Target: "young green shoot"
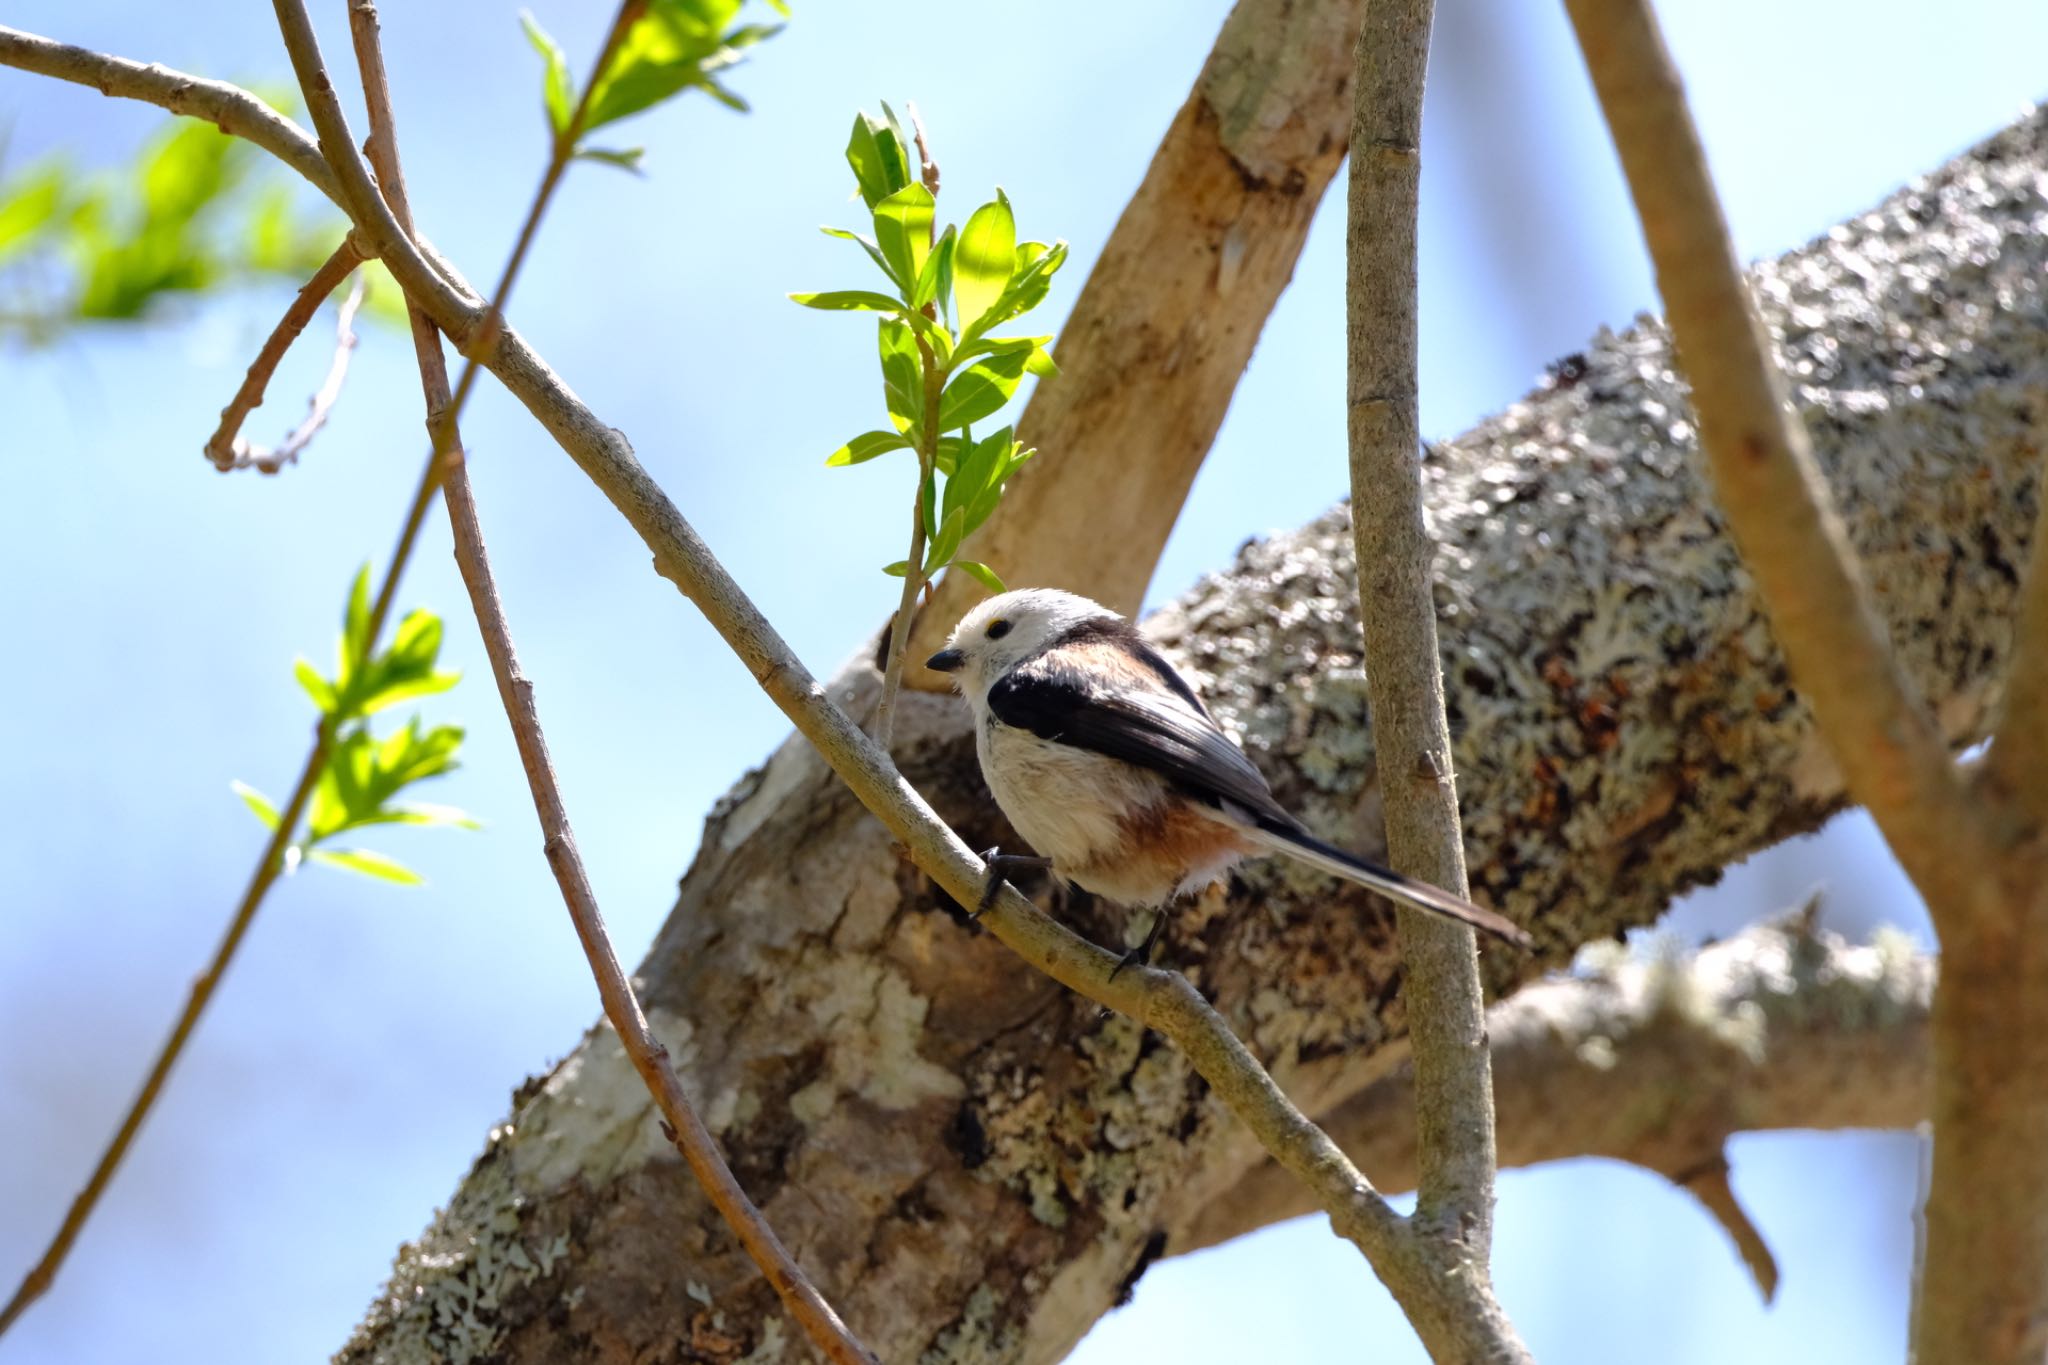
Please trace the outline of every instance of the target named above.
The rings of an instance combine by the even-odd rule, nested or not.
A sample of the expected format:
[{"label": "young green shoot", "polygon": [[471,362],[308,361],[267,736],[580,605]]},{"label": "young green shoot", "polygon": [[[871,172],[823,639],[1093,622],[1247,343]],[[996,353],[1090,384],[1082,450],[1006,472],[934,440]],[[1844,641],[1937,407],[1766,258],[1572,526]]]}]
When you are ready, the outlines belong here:
[{"label": "young green shoot", "polygon": [[994,335],[1042,302],[1067,254],[1066,243],[1018,242],[1013,208],[1001,188],[959,227],[938,228],[934,193],[913,171],[912,144],[886,103],[881,118],[857,114],[846,155],[872,223],[872,235],[828,226],[823,232],[859,244],[883,278],[886,288],[790,294],[793,301],[816,310],[878,313],[879,359],[888,427],[866,431],[845,442],[826,459],[827,466],[852,466],[901,449],[915,453],[917,473],[909,554],[883,570],[905,580],[891,632],[873,730],[878,744],[888,745],[910,621],[923,588],[943,569],[959,569],[996,593],[1005,585],[992,567],[957,557],[962,542],[994,513],[1009,478],[1033,455],[1008,425],[978,440],[971,429],[1004,409],[1027,373],[1048,378],[1058,373],[1049,352],[1052,335]]}]

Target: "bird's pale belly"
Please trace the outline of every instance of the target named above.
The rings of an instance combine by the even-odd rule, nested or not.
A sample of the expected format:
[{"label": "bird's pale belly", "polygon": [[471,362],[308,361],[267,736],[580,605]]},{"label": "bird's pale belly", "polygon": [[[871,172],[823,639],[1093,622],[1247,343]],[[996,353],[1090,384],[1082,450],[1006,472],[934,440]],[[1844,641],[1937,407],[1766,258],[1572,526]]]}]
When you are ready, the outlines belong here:
[{"label": "bird's pale belly", "polygon": [[1095,894],[1129,906],[1159,906],[1181,891],[1199,889],[1220,877],[1253,847],[1231,828],[1174,791],[1160,776],[1114,758],[1043,740],[1027,731],[989,722],[977,734],[983,771],[1003,813],[1037,852],[1053,860],[1053,872]]}]

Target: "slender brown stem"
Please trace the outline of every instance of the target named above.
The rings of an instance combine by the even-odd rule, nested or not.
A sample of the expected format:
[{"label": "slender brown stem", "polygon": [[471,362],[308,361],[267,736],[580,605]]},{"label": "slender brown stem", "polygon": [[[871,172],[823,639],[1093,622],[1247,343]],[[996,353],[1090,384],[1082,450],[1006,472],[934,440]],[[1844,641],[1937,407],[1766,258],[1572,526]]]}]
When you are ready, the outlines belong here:
[{"label": "slender brown stem", "polygon": [[936,465],[938,415],[943,379],[934,354],[921,337],[917,342],[924,372],[925,406],[922,437],[917,449],[919,472],[913,499],[913,523],[899,606],[891,622],[881,688],[871,727],[876,744],[886,751],[891,743],[894,713],[906,664],[907,646],[925,579],[922,569],[931,514],[928,495]]},{"label": "slender brown stem", "polygon": [[[222,473],[253,466],[273,473],[285,461],[273,458],[276,453],[250,447],[239,433],[249,413],[262,404],[267,386],[281,360],[321,305],[364,259],[356,235],[350,232],[298,293],[254,359],[234,397],[222,411],[220,424],[204,446],[206,456]],[[339,333],[341,342],[337,349],[337,370],[345,373],[347,353],[353,348],[353,335],[344,321]],[[317,428],[311,417],[324,414],[317,395],[307,424]],[[322,394],[339,387],[330,374],[330,383],[323,387]]]},{"label": "slender brown stem", "polygon": [[[143,1085],[44,1254],[0,1313],[0,1336],[50,1286],[142,1126],[220,984],[256,914],[283,869],[286,852],[325,764],[333,738],[332,718],[322,718],[298,778],[230,922],[204,972],[194,981],[187,1003],[160,1050]],[[374,652],[398,583],[408,565],[432,491],[431,466],[424,470],[372,609],[364,642],[365,657]]]},{"label": "slender brown stem", "polygon": [[[545,852],[598,985],[606,1015],[665,1118],[664,1126],[709,1199],[814,1343],[834,1362],[870,1362],[874,1360],[800,1268],[733,1176],[654,1036],[605,929],[599,905],[580,858],[535,702],[533,686],[522,670],[488,557],[459,432],[460,409],[478,365],[472,359],[463,373],[464,387],[451,394],[439,333],[425,313],[413,305],[410,316],[424,396],[458,560],[544,833]],[[412,228],[374,0],[352,0],[351,26],[371,127],[369,154],[396,219],[408,232]],[[566,134],[559,138],[485,324],[494,327],[541,218],[574,148],[590,95],[639,6],[623,5]]]},{"label": "slender brown stem", "polygon": [[[1357,45],[1348,229],[1347,331],[1351,508],[1374,743],[1382,781],[1387,844],[1393,867],[1459,895],[1468,891],[1433,595],[1435,546],[1423,519],[1418,396],[1417,220],[1423,97],[1433,0],[1390,0],[1368,7]],[[1515,1361],[1529,1358],[1491,1287],[1489,1266],[1495,1194],[1494,1099],[1475,935],[1462,925],[1403,908],[1398,918],[1415,1078],[1419,1199],[1409,1227],[1418,1252],[1436,1273],[1395,1292],[1436,1359]]]}]

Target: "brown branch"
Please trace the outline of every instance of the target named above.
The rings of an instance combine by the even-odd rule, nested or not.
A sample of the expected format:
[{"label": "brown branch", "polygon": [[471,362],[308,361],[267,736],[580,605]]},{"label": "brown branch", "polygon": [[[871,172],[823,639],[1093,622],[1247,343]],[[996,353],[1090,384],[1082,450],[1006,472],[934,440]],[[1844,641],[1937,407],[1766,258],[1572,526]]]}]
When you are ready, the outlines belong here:
[{"label": "brown branch", "polygon": [[[49,1246],[0,1313],[0,1335],[49,1288],[141,1128],[208,1006],[268,893],[284,869],[287,850],[329,754],[334,735],[333,718],[324,715],[299,776],[232,917],[208,965],[193,984],[186,1005],[161,1048],[144,1083]],[[397,588],[414,548],[432,490],[430,465],[417,486],[388,568],[371,609],[361,657],[352,662],[358,667],[374,651]]]},{"label": "brown branch", "polygon": [[232,400],[222,411],[220,424],[204,448],[207,457],[221,473],[253,467],[268,475],[293,462],[324,423],[338,395],[356,339],[351,326],[363,294],[360,276],[338,314],[336,351],[327,379],[310,402],[308,416],[274,451],[250,446],[239,434],[248,413],[262,404],[267,386],[281,360],[319,307],[364,259],[351,232],[300,291],[262,347]]},{"label": "brown branch", "polygon": [[[1917,1359],[2037,1362],[2048,1347],[2048,1093],[2039,1082],[2048,1058],[2048,864],[2040,845],[2039,798],[1978,800],[1949,763],[1947,746],[1899,668],[1770,357],[1741,274],[1678,78],[1645,0],[1570,0],[1569,8],[1643,224],[1722,507],[1769,612],[1780,644],[1855,798],[1866,805],[1928,904],[1943,943],[1947,986],[1937,999],[1933,1166],[1924,1213],[1926,1242],[1913,1335]],[[2039,607],[2024,608],[2029,633]],[[2030,706],[2031,681],[2018,694]]]},{"label": "brown branch", "polygon": [[[595,893],[580,858],[530,683],[521,667],[488,557],[459,432],[460,409],[478,368],[471,360],[453,396],[438,331],[416,304],[409,311],[424,396],[459,564],[544,834],[544,850],[597,983],[606,1016],[664,1117],[663,1128],[711,1201],[799,1325],[830,1360],[855,1365],[875,1360],[810,1281],[733,1176],[653,1033],[605,928]],[[351,0],[351,27],[371,128],[369,151],[397,222],[410,232],[411,222],[374,0]],[[566,131],[556,139],[550,162],[488,313],[487,327],[496,326],[541,217],[573,153],[600,75],[645,4],[629,0],[620,9]]]},{"label": "brown branch", "polygon": [[1994,742],[1983,763],[1981,779],[1986,789],[2014,808],[2023,822],[2037,828],[2048,825],[2048,782],[2041,778],[2048,770],[2048,547],[2048,497],[2036,496],[2040,504],[2014,632],[2013,661],[2005,676],[2003,704],[1993,727]]},{"label": "brown branch", "polygon": [[913,127],[915,145],[920,161],[922,182],[926,190],[935,198],[940,194],[941,180],[940,168],[929,148],[927,133],[914,100],[908,103],[907,108]]},{"label": "brown branch", "polygon": [[253,93],[229,83],[197,77],[156,64],[144,64],[55,41],[0,25],[0,64],[97,89],[105,96],[135,99],[214,124],[224,133],[241,136],[275,155],[337,204],[342,202],[326,162],[311,137]]},{"label": "brown branch", "polygon": [[[1433,0],[1371,5],[1358,40],[1347,243],[1348,392],[1351,507],[1374,742],[1382,772],[1387,846],[1393,867],[1463,897],[1468,889],[1431,583],[1436,547],[1423,521],[1417,371],[1417,224],[1423,94]],[[1492,1291],[1489,1272],[1495,1177],[1493,1096],[1475,934],[1462,925],[1404,908],[1398,916],[1415,1069],[1421,1170],[1412,1233],[1430,1255],[1437,1273],[1409,1291],[1431,1302],[1426,1313],[1401,1300],[1436,1359],[1527,1360],[1528,1354]]]}]

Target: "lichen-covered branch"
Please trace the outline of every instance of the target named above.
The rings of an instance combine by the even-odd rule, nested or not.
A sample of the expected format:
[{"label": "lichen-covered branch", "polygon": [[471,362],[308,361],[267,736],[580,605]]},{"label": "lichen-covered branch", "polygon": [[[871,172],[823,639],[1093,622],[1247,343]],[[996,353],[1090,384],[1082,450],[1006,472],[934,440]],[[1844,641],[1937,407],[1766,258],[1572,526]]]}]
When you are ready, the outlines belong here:
[{"label": "lichen-covered branch", "polygon": [[[1030,972],[957,909],[979,884],[928,880],[802,739],[793,739],[714,811],[674,912],[640,971],[650,1019],[747,1190],[852,1322],[887,1324],[868,1341],[886,1359],[1053,1361],[1065,1353],[1149,1258],[1182,1249],[1197,1216],[1268,1160],[1177,1049]],[[1481,968],[1498,994],[1580,945],[1652,921],[1668,901],[1761,847],[1819,826],[1847,797],[1696,471],[1692,422],[1665,332],[1651,321],[1620,335],[1603,333],[1504,414],[1431,451],[1423,467],[1456,767],[1474,894],[1532,927],[1549,951],[1534,962],[1488,950]],[[1983,738],[2007,657],[2017,574],[2032,530],[2048,378],[2048,246],[2033,224],[2048,208],[2048,116],[2035,115],[1753,278],[1763,314],[1904,667],[1957,749]],[[420,1323],[453,1322],[482,1350],[540,1359],[601,1333],[622,1349],[764,1360],[796,1335],[648,1121],[644,1089],[606,1030],[524,1088],[474,1170],[400,1264],[347,1359],[419,1359],[394,1345]],[[1376,825],[1380,777],[1366,710],[1348,521],[1341,511],[1261,544],[1148,623],[1272,778],[1283,802],[1337,839]],[[1391,920],[1383,905],[1287,867],[1264,864],[1179,915],[1176,961],[1304,1113],[1329,1117],[1384,1076],[1407,1023]],[[905,696],[896,745],[908,779],[974,848],[1010,838],[979,781],[967,719],[952,698]],[[1077,894],[1049,900],[1062,921],[1107,940],[1112,917]],[[871,698],[875,675],[859,668],[829,687],[842,712]],[[1782,1092],[1824,1118],[1847,1103],[1829,1087]]]},{"label": "lichen-covered branch", "polygon": [[[1899,934],[1882,934],[1869,945],[1853,945],[1795,919],[1756,927],[1686,958],[1633,959],[1617,946],[1569,976],[1527,987],[1488,1012],[1502,1166],[1526,1166],[1584,1156],[1605,1157],[1644,1167],[1679,1183],[1719,1168],[1727,1139],[1737,1133],[1789,1129],[1906,1128],[1925,1121],[1931,1112],[1930,1007],[1938,962]],[[1324,1116],[1330,1131],[1354,1158],[1394,1189],[1411,1187],[1418,1174],[1412,1070],[1405,1062]],[[1196,1250],[1311,1210],[1288,1176],[1262,1165],[1198,1211],[1174,1244],[1177,1250]]]},{"label": "lichen-covered branch", "polygon": [[[1464,896],[1467,882],[1432,585],[1435,546],[1424,523],[1419,422],[1417,267],[1421,123],[1433,0],[1370,5],[1357,45],[1346,246],[1349,476],[1359,600],[1375,746],[1392,780],[1380,784],[1390,864],[1409,875]],[[1416,1210],[1406,1228],[1431,1273],[1420,1286],[1392,1286],[1435,1360],[1513,1362],[1530,1358],[1492,1290],[1489,1270],[1495,1180],[1492,1082],[1475,936],[1468,927],[1405,911],[1399,915],[1421,1168]],[[1427,1296],[1430,1311],[1413,1309],[1402,1289]]]}]

